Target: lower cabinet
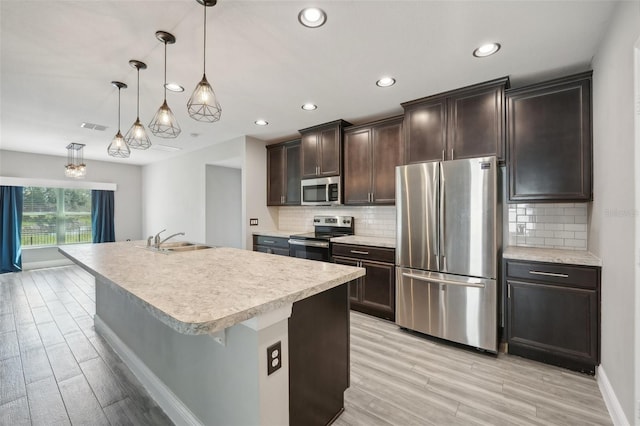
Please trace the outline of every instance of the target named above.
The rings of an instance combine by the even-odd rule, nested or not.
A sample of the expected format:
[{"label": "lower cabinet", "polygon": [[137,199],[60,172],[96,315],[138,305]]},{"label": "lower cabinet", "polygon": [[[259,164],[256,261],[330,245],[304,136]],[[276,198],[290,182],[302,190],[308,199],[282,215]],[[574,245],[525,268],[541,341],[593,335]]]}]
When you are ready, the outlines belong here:
[{"label": "lower cabinet", "polygon": [[594,267],[511,260],[505,260],[505,270],[507,293],[507,340],[509,353],[579,371],[595,375],[595,367],[599,364],[600,346],[600,268]]},{"label": "lower cabinet", "polygon": [[350,283],[349,296],[351,309],[395,322],[395,250],[386,248],[345,244],[334,243],[332,249],[332,256],[335,263],[366,268],[366,275]]},{"label": "lower cabinet", "polygon": [[258,235],[253,235],[253,251],[257,251],[267,253],[281,255],[285,256],[289,256],[289,249],[288,238],[277,237]]}]

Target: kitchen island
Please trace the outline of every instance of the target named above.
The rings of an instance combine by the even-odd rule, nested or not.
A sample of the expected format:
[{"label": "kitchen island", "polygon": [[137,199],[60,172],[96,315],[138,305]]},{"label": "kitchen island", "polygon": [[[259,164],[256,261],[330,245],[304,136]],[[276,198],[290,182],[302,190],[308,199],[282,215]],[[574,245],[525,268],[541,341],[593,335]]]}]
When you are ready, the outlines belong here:
[{"label": "kitchen island", "polygon": [[[364,275],[364,269],[228,248],[214,248],[165,254],[144,248],[144,242],[127,242],[65,246],[59,251],[96,277],[96,330],[107,340],[176,424],[273,425],[327,423],[326,414],[340,404],[334,416],[339,415],[342,405],[342,393],[348,385],[348,304],[346,283]],[[331,401],[311,395],[326,391]],[[320,413],[315,418],[305,418],[305,411]],[[326,383],[317,382],[328,378],[338,374]]]}]

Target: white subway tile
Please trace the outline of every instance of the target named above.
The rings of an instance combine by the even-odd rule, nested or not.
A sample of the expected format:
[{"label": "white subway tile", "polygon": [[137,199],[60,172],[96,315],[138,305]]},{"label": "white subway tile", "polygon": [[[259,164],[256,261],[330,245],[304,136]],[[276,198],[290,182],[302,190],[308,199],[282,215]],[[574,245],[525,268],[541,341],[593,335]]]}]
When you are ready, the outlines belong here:
[{"label": "white subway tile", "polygon": [[563,239],[553,238],[545,238],[545,245],[550,246],[555,246],[564,244],[564,240]]},{"label": "white subway tile", "polygon": [[550,238],[554,237],[554,231],[540,230],[536,230],[534,236],[537,237]]},{"label": "white subway tile", "polygon": [[582,239],[587,240],[588,236],[587,232],[575,232],[575,239]]},{"label": "white subway tile", "polygon": [[578,249],[584,249],[586,250],[587,245],[587,241],[585,240],[569,239],[565,239],[564,242],[565,246],[566,246]]},{"label": "white subway tile", "polygon": [[564,224],[554,223],[545,223],[544,225],[544,229],[547,230],[564,230]]},{"label": "white subway tile", "polygon": [[517,218],[517,222],[520,223],[525,223],[530,222],[530,216],[522,215],[518,215]]},{"label": "white subway tile", "polygon": [[588,220],[588,217],[586,216],[576,216],[574,217],[576,225],[577,224],[586,224]]},{"label": "white subway tile", "polygon": [[574,232],[566,231],[554,231],[554,235],[552,235],[556,238],[571,238],[571,239],[575,238],[575,234]]},{"label": "white subway tile", "polygon": [[587,225],[585,224],[565,224],[563,228],[567,231],[573,231],[586,232],[587,230]]}]

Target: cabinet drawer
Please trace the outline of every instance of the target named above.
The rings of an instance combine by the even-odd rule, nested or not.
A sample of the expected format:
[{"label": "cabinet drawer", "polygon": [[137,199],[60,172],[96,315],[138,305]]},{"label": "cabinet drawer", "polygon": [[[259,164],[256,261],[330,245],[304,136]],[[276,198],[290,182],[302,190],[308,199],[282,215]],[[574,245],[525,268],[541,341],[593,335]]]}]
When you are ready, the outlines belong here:
[{"label": "cabinet drawer", "polygon": [[283,248],[288,250],[289,246],[288,242],[288,238],[275,237],[258,235],[256,237],[254,234],[254,245]]},{"label": "cabinet drawer", "polygon": [[596,290],[598,288],[599,276],[599,272],[598,268],[538,262],[525,262],[508,260],[506,263],[506,276],[509,278],[518,278],[528,280],[544,281],[545,283]]},{"label": "cabinet drawer", "polygon": [[255,247],[254,245],[254,251],[256,251],[264,253],[274,254],[284,256],[289,256],[289,249],[279,248],[275,247],[261,246],[256,245]]},{"label": "cabinet drawer", "polygon": [[332,256],[339,256],[383,262],[391,263],[395,263],[395,250],[393,249],[369,246],[353,245],[349,244],[333,243],[332,246]]}]

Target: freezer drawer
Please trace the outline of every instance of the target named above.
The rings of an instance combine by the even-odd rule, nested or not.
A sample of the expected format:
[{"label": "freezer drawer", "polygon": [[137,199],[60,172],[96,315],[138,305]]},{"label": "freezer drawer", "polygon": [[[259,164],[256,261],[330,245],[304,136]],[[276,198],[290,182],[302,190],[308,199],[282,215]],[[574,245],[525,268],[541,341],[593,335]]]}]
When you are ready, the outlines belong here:
[{"label": "freezer drawer", "polygon": [[497,353],[497,285],[495,280],[474,278],[396,267],[396,322],[399,326],[437,337]]}]

